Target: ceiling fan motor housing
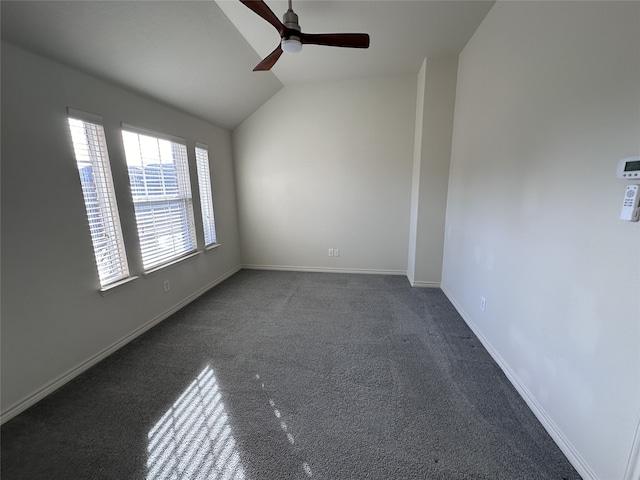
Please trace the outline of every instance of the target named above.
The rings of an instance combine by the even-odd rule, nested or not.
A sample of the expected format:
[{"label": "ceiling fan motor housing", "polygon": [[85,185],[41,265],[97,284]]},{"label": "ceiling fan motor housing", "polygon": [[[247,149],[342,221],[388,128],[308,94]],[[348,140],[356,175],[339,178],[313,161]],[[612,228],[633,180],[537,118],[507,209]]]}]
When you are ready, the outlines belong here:
[{"label": "ceiling fan motor housing", "polygon": [[301,28],[298,23],[298,16],[292,9],[288,9],[288,10],[284,15],[283,20],[284,20],[283,24],[288,28],[300,32]]},{"label": "ceiling fan motor housing", "polygon": [[301,28],[298,23],[298,16],[292,9],[288,9],[283,18],[284,22],[283,23],[286,28],[294,31],[293,33],[287,32],[283,37],[281,43],[282,50],[289,53],[297,53],[302,49],[302,45],[300,36],[294,33],[301,33]]}]

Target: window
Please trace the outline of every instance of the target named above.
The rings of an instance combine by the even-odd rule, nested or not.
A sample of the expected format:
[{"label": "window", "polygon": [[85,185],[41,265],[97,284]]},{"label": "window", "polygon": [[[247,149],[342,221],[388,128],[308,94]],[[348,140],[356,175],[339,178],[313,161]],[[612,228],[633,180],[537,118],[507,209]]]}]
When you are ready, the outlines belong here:
[{"label": "window", "polygon": [[196,249],[196,241],[191,190],[188,167],[186,147],[183,140],[165,136],[159,137],[154,133],[147,132],[136,127],[123,125],[123,138],[138,231],[143,266],[145,270],[149,270],[178,258]]},{"label": "window", "polygon": [[129,276],[129,273],[109,161],[101,118],[96,116],[68,109],[70,130],[86,208],[100,283],[103,288]]},{"label": "window", "polygon": [[209,246],[216,243],[216,234],[213,205],[211,182],[208,153],[208,146],[197,143],[195,148],[200,198],[204,231],[205,246]]}]

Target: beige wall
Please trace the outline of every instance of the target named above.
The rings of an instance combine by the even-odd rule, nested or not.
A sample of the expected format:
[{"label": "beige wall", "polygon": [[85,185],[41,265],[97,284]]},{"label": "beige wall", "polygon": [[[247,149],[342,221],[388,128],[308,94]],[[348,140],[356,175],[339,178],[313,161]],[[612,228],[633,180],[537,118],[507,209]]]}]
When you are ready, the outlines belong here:
[{"label": "beige wall", "polygon": [[[178,306],[239,267],[240,260],[237,227],[230,133],[226,131],[4,43],[2,47],[2,313],[2,406],[3,420],[57,386],[131,336],[164,317]],[[137,231],[129,191],[120,130],[121,121],[185,138],[192,153],[195,140],[209,145],[218,239],[222,246],[147,277],[143,276],[107,296],[101,297],[80,183],[68,129],[66,110],[68,106],[103,116],[132,275],[141,275],[140,262],[136,254]],[[164,293],[163,280],[170,280],[171,291]],[[196,215],[196,225],[201,233],[200,220]]]},{"label": "beige wall", "polygon": [[[621,157],[640,154],[640,2],[497,2],[460,56],[444,252],[443,287],[585,478],[607,479],[638,478],[629,462],[640,411],[640,224],[621,222],[618,218],[626,182],[616,179],[616,164]],[[486,297],[486,313],[480,311],[480,296]]]},{"label": "beige wall", "polygon": [[[406,274],[416,87],[415,76],[285,87],[233,132],[243,264],[258,267],[384,272]],[[340,257],[328,257],[328,248],[340,248]]]}]

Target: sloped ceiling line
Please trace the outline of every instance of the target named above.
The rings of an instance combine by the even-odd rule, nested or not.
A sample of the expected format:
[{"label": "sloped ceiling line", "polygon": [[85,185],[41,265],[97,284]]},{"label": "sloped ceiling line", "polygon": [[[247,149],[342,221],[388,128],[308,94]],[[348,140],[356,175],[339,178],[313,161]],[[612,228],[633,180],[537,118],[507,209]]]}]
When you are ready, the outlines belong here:
[{"label": "sloped ceiling line", "polygon": [[[293,5],[304,31],[309,33],[362,32],[371,35],[371,47],[366,50],[306,45],[300,54],[284,55],[271,72],[252,72],[253,67],[277,45],[279,38],[274,28],[236,0],[196,1],[98,1],[88,2],[66,1],[4,1],[0,3],[2,39],[21,47],[148,96],[224,128],[233,129],[285,85],[400,75],[416,74],[425,56],[458,55],[491,7],[494,1],[358,0],[294,0]],[[287,0],[267,0],[267,4],[280,17],[287,9]]]}]

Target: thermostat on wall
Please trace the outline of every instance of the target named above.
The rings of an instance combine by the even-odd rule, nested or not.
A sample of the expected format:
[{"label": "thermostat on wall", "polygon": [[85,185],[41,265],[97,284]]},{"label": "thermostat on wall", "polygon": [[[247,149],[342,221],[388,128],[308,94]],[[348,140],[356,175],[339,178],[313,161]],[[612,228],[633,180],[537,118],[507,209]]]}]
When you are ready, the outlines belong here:
[{"label": "thermostat on wall", "polygon": [[617,177],[621,179],[626,179],[635,180],[640,179],[640,156],[634,156],[621,159],[619,162],[617,170]]}]

